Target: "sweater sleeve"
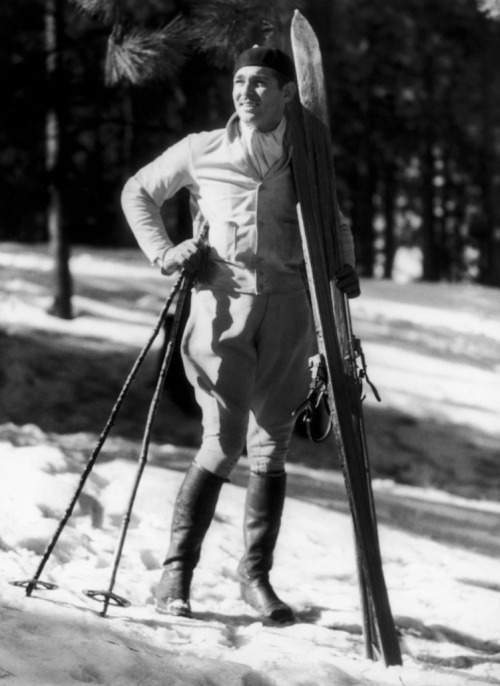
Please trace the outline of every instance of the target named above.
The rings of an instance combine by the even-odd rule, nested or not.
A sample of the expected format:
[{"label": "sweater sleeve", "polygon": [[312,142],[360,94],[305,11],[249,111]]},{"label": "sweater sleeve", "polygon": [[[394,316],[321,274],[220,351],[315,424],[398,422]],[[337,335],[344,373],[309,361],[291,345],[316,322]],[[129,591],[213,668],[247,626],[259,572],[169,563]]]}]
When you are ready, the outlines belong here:
[{"label": "sweater sleeve", "polygon": [[190,170],[189,136],[169,148],[163,154],[141,169],[127,181],[122,192],[121,199],[122,208],[129,225],[140,247],[152,263],[161,262],[166,250],[174,245],[167,233],[161,216],[160,209],[163,202],[174,195],[181,187],[189,187],[192,182]]}]

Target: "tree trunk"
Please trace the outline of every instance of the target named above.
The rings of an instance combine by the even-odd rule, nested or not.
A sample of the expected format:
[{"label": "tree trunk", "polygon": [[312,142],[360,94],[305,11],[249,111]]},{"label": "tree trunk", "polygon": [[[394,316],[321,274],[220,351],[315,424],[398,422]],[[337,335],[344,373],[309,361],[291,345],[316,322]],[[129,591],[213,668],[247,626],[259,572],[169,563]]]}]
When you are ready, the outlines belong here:
[{"label": "tree trunk", "polygon": [[[124,184],[132,175],[135,171],[133,167],[134,137],[134,109],[132,89],[128,87],[123,87],[120,91],[116,91],[120,98],[120,113],[121,121],[120,144],[120,162],[121,182],[119,190],[120,192]],[[132,232],[124,221],[122,212],[117,212],[115,222],[115,241],[118,245],[126,247],[136,247],[137,243]],[[116,202],[120,205],[119,194]]]},{"label": "tree trunk", "polygon": [[64,29],[63,10],[63,0],[46,0],[45,11],[45,36],[47,89],[48,93],[46,121],[46,164],[48,187],[47,223],[51,255],[54,260],[54,301],[50,311],[54,315],[64,319],[72,319],[72,281],[69,266],[69,257],[70,251],[68,238],[64,226],[63,195],[65,147],[64,118],[64,86],[62,82],[61,41]]},{"label": "tree trunk", "polygon": [[437,281],[439,277],[439,266],[436,259],[435,226],[434,206],[435,202],[435,190],[434,186],[435,166],[434,151],[435,135],[433,119],[435,115],[434,110],[435,101],[434,84],[434,68],[432,55],[426,55],[424,67],[424,82],[426,90],[426,99],[422,115],[423,127],[422,136],[423,148],[421,160],[422,217],[422,232],[423,272],[422,277],[424,281]]},{"label": "tree trunk", "polygon": [[493,74],[492,70],[496,68],[491,47],[492,38],[490,26],[485,21],[483,35],[488,47],[482,51],[481,80],[482,108],[482,150],[480,174],[480,183],[482,191],[484,216],[486,227],[486,239],[481,247],[482,267],[479,278],[480,282],[494,286],[500,286],[500,215],[495,196],[494,180],[498,173],[496,158],[494,114],[495,105],[492,92]]},{"label": "tree trunk", "polygon": [[395,210],[396,186],[395,165],[391,162],[386,162],[384,172],[384,204],[385,226],[385,246],[384,279],[391,279],[394,264],[395,250]]},{"label": "tree trunk", "polygon": [[373,227],[374,221],[374,198],[376,179],[376,171],[372,152],[366,144],[360,152],[360,163],[357,167],[355,181],[352,187],[353,197],[352,217],[353,221],[353,231],[356,241],[356,259],[360,272],[367,277],[373,276],[374,268],[374,231]]}]

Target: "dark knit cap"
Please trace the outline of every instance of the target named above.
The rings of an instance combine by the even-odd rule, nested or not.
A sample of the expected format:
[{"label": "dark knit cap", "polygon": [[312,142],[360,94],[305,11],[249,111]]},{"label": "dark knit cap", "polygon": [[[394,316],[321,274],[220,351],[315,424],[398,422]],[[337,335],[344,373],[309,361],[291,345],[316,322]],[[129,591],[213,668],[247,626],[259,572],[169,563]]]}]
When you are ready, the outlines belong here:
[{"label": "dark knit cap", "polygon": [[289,56],[277,48],[260,47],[256,46],[246,50],[240,54],[235,63],[233,73],[234,74],[240,69],[247,66],[259,66],[271,68],[283,76],[291,81],[295,80],[295,72],[293,62]]}]

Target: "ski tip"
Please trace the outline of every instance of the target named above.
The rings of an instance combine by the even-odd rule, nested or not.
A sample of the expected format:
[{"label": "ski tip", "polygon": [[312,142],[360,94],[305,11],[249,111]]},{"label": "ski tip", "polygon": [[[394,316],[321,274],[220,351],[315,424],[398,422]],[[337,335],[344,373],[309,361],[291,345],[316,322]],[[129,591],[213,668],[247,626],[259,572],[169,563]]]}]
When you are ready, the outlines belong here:
[{"label": "ski tip", "polygon": [[292,16],[292,25],[295,23],[299,23],[301,22],[306,21],[305,18],[301,12],[297,9],[295,9]]},{"label": "ski tip", "polygon": [[294,10],[290,27],[292,44],[298,45],[300,42],[314,50],[319,50],[319,43],[316,35],[310,23],[299,10]]}]

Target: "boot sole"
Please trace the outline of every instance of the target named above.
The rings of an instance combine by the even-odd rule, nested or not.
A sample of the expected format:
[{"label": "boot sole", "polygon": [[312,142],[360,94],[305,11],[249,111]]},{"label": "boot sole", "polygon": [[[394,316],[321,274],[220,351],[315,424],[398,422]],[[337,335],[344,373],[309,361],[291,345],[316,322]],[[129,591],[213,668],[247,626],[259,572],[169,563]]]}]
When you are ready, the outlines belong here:
[{"label": "boot sole", "polygon": [[158,602],[155,608],[157,613],[170,616],[188,618],[192,619],[193,617],[189,602],[180,600],[169,600],[162,602]]}]

